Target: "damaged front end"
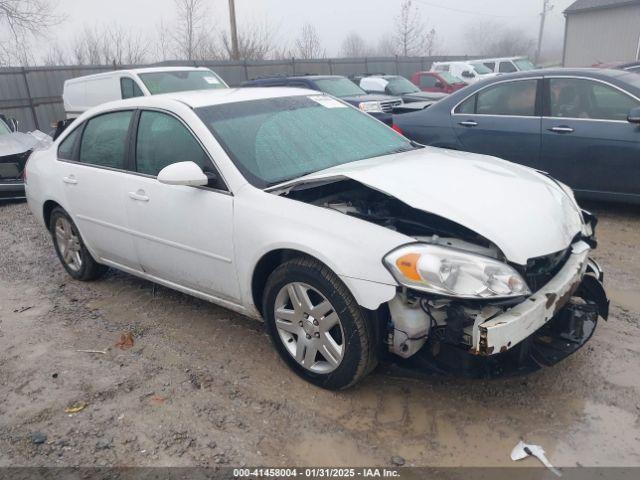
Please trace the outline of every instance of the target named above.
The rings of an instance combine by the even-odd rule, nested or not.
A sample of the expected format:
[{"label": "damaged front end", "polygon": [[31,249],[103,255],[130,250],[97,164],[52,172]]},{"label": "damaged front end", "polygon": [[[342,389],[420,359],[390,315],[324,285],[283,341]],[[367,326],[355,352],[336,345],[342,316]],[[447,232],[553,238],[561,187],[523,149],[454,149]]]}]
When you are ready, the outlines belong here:
[{"label": "damaged front end", "polygon": [[602,285],[603,275],[596,263],[588,258],[589,248],[582,240],[572,246],[571,254],[557,273],[529,297],[507,302],[501,301],[473,302],[437,298],[404,289],[389,303],[390,319],[389,351],[407,360],[404,365],[425,370],[476,377],[486,377],[532,371],[544,366],[551,366],[575,352],[591,338],[599,318],[608,319],[609,302]]},{"label": "damaged front end", "polygon": [[405,245],[388,254],[382,261],[400,285],[397,295],[384,306],[388,309],[387,329],[384,336],[387,350],[404,365],[442,372],[481,377],[531,370],[555,364],[584,345],[594,332],[599,317],[607,319],[609,304],[602,283],[602,271],[588,255],[596,245],[593,231],[597,220],[587,212],[583,212],[584,230],[576,235],[568,248],[552,254],[530,259],[525,265],[511,264],[495,244],[466,227],[440,216],[411,207],[396,198],[352,180],[342,180],[300,186],[284,193],[287,197],[326,208],[392,229],[413,238],[415,243]]}]

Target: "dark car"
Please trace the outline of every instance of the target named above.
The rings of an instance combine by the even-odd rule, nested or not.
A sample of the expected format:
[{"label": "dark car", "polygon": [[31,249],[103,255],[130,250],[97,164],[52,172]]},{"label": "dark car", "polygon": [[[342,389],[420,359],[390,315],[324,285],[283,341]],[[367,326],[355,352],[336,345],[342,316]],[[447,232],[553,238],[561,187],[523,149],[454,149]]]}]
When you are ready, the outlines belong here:
[{"label": "dark car", "polygon": [[421,91],[428,92],[439,92],[449,94],[461,89],[467,86],[467,83],[461,79],[448,72],[421,71],[414,73],[411,77],[411,82],[420,88]]},{"label": "dark car", "polygon": [[386,95],[374,94],[369,94],[346,77],[330,75],[305,75],[301,76],[282,76],[257,78],[243,83],[242,87],[274,87],[281,86],[304,88],[325,92],[354,106],[389,125],[392,123],[392,116],[394,108],[399,107],[403,103],[400,98]]},{"label": "dark car", "polygon": [[419,88],[404,77],[397,75],[368,75],[360,78],[358,83],[362,89],[369,93],[380,93],[400,97],[406,105],[408,103],[437,101],[447,96],[447,93],[437,92],[422,92]]},{"label": "dark car", "polygon": [[545,171],[572,187],[582,197],[640,203],[640,75],[620,70],[576,69],[550,69],[517,73],[478,82],[421,111],[394,117],[394,128],[413,140],[428,145],[491,155]]}]

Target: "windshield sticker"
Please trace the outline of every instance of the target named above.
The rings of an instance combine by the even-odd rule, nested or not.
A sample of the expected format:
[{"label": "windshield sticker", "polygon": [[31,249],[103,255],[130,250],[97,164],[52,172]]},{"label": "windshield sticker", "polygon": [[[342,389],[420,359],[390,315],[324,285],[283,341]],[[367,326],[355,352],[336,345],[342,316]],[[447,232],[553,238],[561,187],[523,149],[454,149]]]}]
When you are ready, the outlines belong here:
[{"label": "windshield sticker", "polygon": [[320,95],[316,95],[312,96],[307,97],[326,108],[347,108],[347,106],[341,102],[328,96]]},{"label": "windshield sticker", "polygon": [[203,77],[205,81],[209,84],[220,84],[220,82],[216,77],[208,76],[207,77]]}]

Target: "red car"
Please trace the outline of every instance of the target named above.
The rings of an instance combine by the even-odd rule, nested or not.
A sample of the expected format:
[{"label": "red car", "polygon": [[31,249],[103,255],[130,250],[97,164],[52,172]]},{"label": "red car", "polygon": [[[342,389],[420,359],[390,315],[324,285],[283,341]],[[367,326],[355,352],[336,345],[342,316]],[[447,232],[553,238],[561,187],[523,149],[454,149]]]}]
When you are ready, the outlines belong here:
[{"label": "red car", "polygon": [[430,92],[440,92],[450,94],[468,85],[467,83],[451,74],[447,72],[439,72],[423,71],[414,73],[411,77],[411,81],[423,91]]}]

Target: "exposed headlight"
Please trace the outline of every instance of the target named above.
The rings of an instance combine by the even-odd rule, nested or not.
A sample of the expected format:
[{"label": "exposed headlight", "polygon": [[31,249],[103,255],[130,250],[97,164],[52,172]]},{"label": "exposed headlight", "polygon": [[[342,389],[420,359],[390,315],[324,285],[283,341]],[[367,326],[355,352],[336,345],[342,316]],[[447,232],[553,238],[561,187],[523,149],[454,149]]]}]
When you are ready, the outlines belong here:
[{"label": "exposed headlight", "polygon": [[441,246],[415,243],[401,247],[384,256],[384,263],[398,282],[406,287],[439,295],[473,299],[486,298],[503,298],[527,295],[531,292],[523,279],[517,271],[507,264],[491,258]]},{"label": "exposed headlight", "polygon": [[363,102],[359,103],[359,109],[364,112],[369,113],[383,113],[381,102],[375,101],[370,101],[368,102]]}]

